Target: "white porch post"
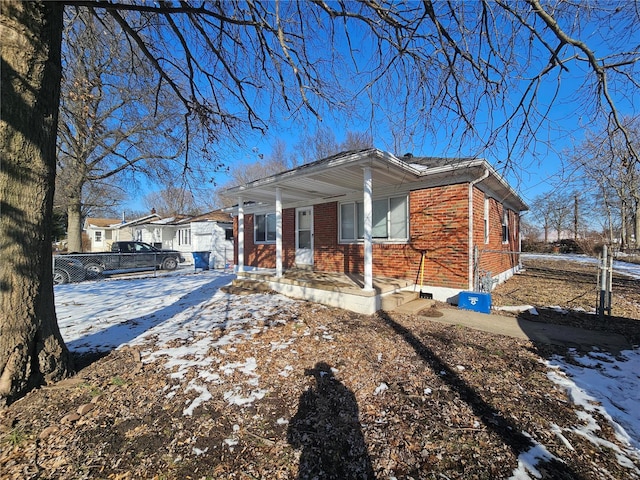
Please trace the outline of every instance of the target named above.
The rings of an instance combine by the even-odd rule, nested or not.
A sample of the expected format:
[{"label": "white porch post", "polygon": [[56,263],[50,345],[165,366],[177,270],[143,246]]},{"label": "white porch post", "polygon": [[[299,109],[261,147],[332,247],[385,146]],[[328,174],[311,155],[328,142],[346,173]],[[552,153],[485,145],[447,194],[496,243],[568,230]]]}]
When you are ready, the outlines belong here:
[{"label": "white porch post", "polygon": [[238,261],[237,272],[244,272],[244,213],[243,198],[239,196],[238,201]]},{"label": "white porch post", "polygon": [[283,268],[282,235],[282,195],[281,188],[277,187],[276,190],[276,277],[282,277],[283,272]]},{"label": "white porch post", "polygon": [[363,201],[364,213],[364,290],[373,290],[372,246],[372,229],[373,225],[372,218],[372,177],[371,168],[367,166],[364,169],[364,186],[363,184],[364,195]]}]

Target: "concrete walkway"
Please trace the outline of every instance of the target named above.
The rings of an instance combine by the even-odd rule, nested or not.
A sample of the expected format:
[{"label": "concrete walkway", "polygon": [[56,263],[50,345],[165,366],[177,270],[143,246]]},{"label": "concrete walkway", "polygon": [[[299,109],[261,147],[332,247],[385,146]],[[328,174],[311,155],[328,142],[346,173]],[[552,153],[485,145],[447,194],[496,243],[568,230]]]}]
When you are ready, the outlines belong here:
[{"label": "concrete walkway", "polygon": [[623,336],[615,333],[587,330],[581,328],[530,321],[514,317],[495,314],[486,314],[454,308],[441,308],[437,310],[443,314],[439,317],[424,316],[425,320],[453,325],[458,325],[486,332],[508,336],[516,338],[527,339],[535,343],[558,345],[591,350],[595,347],[614,353],[618,353],[622,350],[631,349],[633,345]]}]

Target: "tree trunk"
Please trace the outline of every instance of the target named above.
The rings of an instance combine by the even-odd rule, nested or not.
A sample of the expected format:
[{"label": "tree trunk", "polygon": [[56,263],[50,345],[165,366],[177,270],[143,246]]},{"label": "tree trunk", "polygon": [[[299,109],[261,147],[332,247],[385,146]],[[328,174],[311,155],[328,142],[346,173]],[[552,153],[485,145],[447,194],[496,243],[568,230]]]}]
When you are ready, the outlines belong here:
[{"label": "tree trunk", "polygon": [[634,189],[634,193],[632,193],[632,225],[633,245],[634,248],[637,249],[639,244],[640,224],[640,195],[638,195],[638,191]]},{"label": "tree trunk", "polygon": [[624,201],[621,204],[621,222],[620,245],[620,250],[625,251],[628,244],[627,240],[627,207]]},{"label": "tree trunk", "polygon": [[545,219],[544,228],[544,244],[549,243],[549,239],[548,241],[549,235],[549,230],[550,228],[548,223]]},{"label": "tree trunk", "polygon": [[634,248],[637,249],[639,248],[640,241],[639,237],[640,233],[640,204],[638,204],[635,209],[634,216]]},{"label": "tree trunk", "polygon": [[82,207],[81,203],[80,196],[74,196],[70,201],[67,208],[68,221],[67,222],[67,239],[68,243],[67,247],[69,252],[83,252],[82,241],[82,224],[81,211]]},{"label": "tree trunk", "polygon": [[11,402],[38,384],[62,378],[72,370],[71,358],[60,334],[55,313],[53,290],[51,240],[53,200],[56,160],[56,139],[61,73],[61,41],[63,25],[63,4],[55,2],[23,2],[18,0],[0,2],[0,29],[2,65],[0,102],[1,106],[0,147],[3,156],[0,174],[0,200],[2,207],[0,218],[0,338],[0,404]]}]

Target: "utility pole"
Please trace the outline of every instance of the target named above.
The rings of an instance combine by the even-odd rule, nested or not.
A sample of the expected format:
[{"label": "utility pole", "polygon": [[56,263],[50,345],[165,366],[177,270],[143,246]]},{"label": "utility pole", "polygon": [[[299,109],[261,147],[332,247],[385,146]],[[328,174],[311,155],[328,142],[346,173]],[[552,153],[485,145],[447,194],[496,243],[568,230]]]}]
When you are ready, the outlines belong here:
[{"label": "utility pole", "polygon": [[578,232],[579,212],[579,201],[577,192],[574,196],[574,240],[578,240]]}]

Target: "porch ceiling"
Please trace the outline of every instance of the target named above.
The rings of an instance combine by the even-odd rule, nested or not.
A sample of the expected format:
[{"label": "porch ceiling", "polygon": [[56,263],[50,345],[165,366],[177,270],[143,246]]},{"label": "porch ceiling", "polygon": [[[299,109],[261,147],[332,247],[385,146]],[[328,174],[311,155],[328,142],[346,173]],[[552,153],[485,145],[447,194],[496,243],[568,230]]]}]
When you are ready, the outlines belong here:
[{"label": "porch ceiling", "polygon": [[388,159],[375,156],[367,156],[360,158],[350,158],[348,162],[338,158],[333,161],[314,165],[310,168],[300,167],[295,170],[237,187],[229,189],[226,193],[242,196],[244,202],[255,202],[268,205],[275,204],[275,192],[277,187],[281,189],[282,200],[283,204],[289,204],[301,202],[336,199],[354,192],[362,192],[363,188],[364,170],[366,166],[371,167],[373,185],[377,188],[396,185],[402,181],[403,177],[410,176],[413,181],[418,177],[418,171],[404,162],[390,163]]},{"label": "porch ceiling", "polygon": [[[242,193],[246,200],[269,204],[275,204],[275,190],[277,186],[281,190],[283,204],[305,201],[328,200],[341,197],[354,192],[361,192],[363,188],[363,167],[349,166],[351,167],[334,168],[300,177],[281,180],[272,184],[245,189]],[[378,188],[399,183],[397,176],[393,176],[388,173],[372,169],[373,184]]]}]

